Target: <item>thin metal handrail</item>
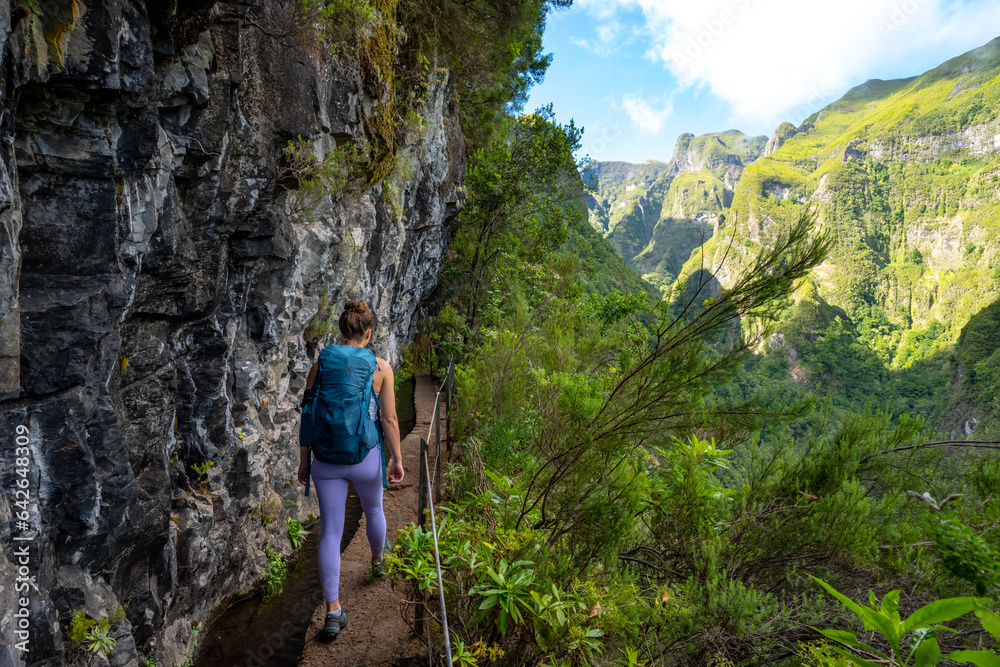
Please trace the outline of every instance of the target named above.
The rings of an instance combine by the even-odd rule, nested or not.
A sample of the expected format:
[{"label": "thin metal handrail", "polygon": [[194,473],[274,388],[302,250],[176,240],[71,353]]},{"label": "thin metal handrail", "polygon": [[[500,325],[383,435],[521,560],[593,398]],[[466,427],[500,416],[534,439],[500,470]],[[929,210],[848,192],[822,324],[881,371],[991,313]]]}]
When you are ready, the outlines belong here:
[{"label": "thin metal handrail", "polygon": [[427,443],[431,441],[431,434],[434,428],[434,424],[437,417],[437,413],[439,404],[440,390],[438,390],[436,394],[434,405],[430,422],[429,423],[429,427],[428,434],[426,439]]},{"label": "thin metal handrail", "polygon": [[[438,540],[431,487],[430,486],[427,488],[431,522],[431,530],[433,537],[435,562],[439,587],[439,597],[441,612],[441,618],[444,637],[444,644],[448,665],[452,665],[452,657],[450,643],[450,636],[447,618],[446,607],[444,593],[443,578],[441,570]],[[430,473],[426,456],[423,455],[424,471],[429,479]]]},{"label": "thin metal handrail", "polygon": [[[441,621],[444,637],[445,652],[448,659],[448,665],[452,664],[450,638],[444,594],[443,577],[441,570],[438,538],[434,508],[434,499],[436,495],[440,502],[440,471],[441,449],[440,417],[441,393],[447,388],[447,402],[450,407],[453,388],[454,358],[449,359],[447,373],[441,385],[437,388],[427,438],[421,440],[420,457],[422,470],[419,487],[426,485],[427,506],[430,510],[431,530],[433,538],[435,563],[439,587],[439,598],[441,610]],[[433,648],[430,635],[430,623],[424,623],[422,612],[415,621],[420,625],[425,625],[428,647],[428,664],[433,666]],[[424,493],[420,487],[418,504],[418,525],[423,526],[425,521]],[[429,463],[429,444],[433,432],[436,445],[435,468],[432,476]],[[450,429],[445,432],[450,444]],[[450,414],[446,426],[450,426]]]},{"label": "thin metal handrail", "polygon": [[[435,400],[426,441],[431,443],[431,434],[435,432],[435,458],[434,471],[433,475],[430,479],[430,485],[434,488],[436,496],[440,502],[439,490],[439,486],[436,486],[440,472],[440,454],[441,446],[439,409],[441,402],[441,393],[447,386],[450,394],[453,380],[454,366],[454,359],[452,356],[449,361],[449,365],[444,379],[436,391]],[[450,437],[450,433],[446,432],[446,436]],[[450,422],[450,414],[448,418]]]}]

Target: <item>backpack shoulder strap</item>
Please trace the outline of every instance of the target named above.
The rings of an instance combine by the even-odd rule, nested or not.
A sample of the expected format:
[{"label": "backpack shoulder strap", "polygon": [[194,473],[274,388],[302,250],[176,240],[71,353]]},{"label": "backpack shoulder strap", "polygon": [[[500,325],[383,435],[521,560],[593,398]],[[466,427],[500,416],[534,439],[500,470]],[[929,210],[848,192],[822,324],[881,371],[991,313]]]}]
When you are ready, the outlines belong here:
[{"label": "backpack shoulder strap", "polygon": [[[359,357],[368,357],[370,370],[366,382],[364,392],[361,399],[361,412],[358,424],[356,430],[356,434],[360,434],[364,426],[364,422],[368,418],[369,408],[369,404],[373,397],[377,400],[373,395],[373,391],[374,373],[378,366],[376,355],[366,348],[362,348],[362,351],[358,353]],[[369,353],[364,356],[364,352]]]},{"label": "backpack shoulder strap", "polygon": [[[372,397],[375,401],[376,405],[376,409],[379,413],[381,410],[381,405],[380,400],[378,394],[374,392],[374,386],[373,389],[373,395]],[[376,369],[380,371],[380,367],[377,356],[375,360],[376,362]]]},{"label": "backpack shoulder strap", "polygon": [[317,360],[317,373],[311,388],[312,392],[312,397],[310,409],[310,415],[313,422],[315,424],[316,416],[316,411],[323,370],[323,354],[321,352]]}]

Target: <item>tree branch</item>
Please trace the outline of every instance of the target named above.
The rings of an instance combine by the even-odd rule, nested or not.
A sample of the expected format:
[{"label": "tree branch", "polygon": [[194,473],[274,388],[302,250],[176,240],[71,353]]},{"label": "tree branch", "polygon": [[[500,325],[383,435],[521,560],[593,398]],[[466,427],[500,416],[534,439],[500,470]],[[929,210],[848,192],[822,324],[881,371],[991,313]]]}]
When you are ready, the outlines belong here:
[{"label": "tree branch", "polygon": [[862,464],[874,457],[880,455],[924,448],[946,447],[953,446],[992,449],[1000,449],[1000,441],[963,441],[945,440],[895,448],[878,452],[864,456],[859,460],[859,464]]}]

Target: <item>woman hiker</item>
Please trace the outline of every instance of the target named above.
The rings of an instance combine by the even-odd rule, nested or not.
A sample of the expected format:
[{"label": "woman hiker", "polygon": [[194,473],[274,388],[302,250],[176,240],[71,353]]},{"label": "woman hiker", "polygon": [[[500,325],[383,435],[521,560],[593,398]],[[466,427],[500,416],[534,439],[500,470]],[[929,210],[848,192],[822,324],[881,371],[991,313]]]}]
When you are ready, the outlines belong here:
[{"label": "woman hiker", "polygon": [[[395,404],[393,371],[387,362],[366,349],[374,324],[373,313],[363,300],[348,300],[338,322],[346,345],[327,345],[308,374],[303,411],[304,433],[311,406],[316,415],[316,391],[323,397],[343,397],[345,405],[355,398],[375,392],[361,418],[371,420],[378,433],[378,446],[373,446],[371,435],[357,446],[359,462],[351,464],[332,464],[320,460],[310,461],[310,447],[301,446],[298,481],[305,486],[311,476],[320,509],[322,532],[318,553],[320,575],[327,608],[324,628],[318,635],[323,638],[334,638],[347,624],[347,616],[339,600],[340,550],[345,518],[345,509],[349,481],[354,485],[366,518],[366,531],[372,555],[372,577],[382,577],[383,552],[387,550],[386,523],[382,508],[382,495],[385,484],[382,446],[383,435],[391,456],[387,482],[399,483],[404,477]],[[369,425],[360,423],[354,433],[367,430]],[[324,410],[324,414],[340,415],[335,409]],[[322,450],[314,446],[319,457]]]}]

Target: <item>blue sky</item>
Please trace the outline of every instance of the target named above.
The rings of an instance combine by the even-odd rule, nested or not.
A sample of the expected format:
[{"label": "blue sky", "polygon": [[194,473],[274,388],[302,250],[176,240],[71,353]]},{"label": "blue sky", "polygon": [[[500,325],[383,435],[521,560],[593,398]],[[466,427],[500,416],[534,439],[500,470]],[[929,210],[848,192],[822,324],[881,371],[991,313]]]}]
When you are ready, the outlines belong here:
[{"label": "blue sky", "polygon": [[585,128],[582,152],[596,159],[640,162],[646,159],[670,160],[678,134],[738,129],[750,134],[770,135],[781,120],[799,124],[804,118],[843,95],[851,87],[872,78],[889,79],[917,75],[1000,35],[1000,3],[995,0],[837,0],[576,0],[571,8],[549,14],[544,48],[555,55],[543,83],[533,89],[525,112],[552,101],[559,121],[573,119]]}]

